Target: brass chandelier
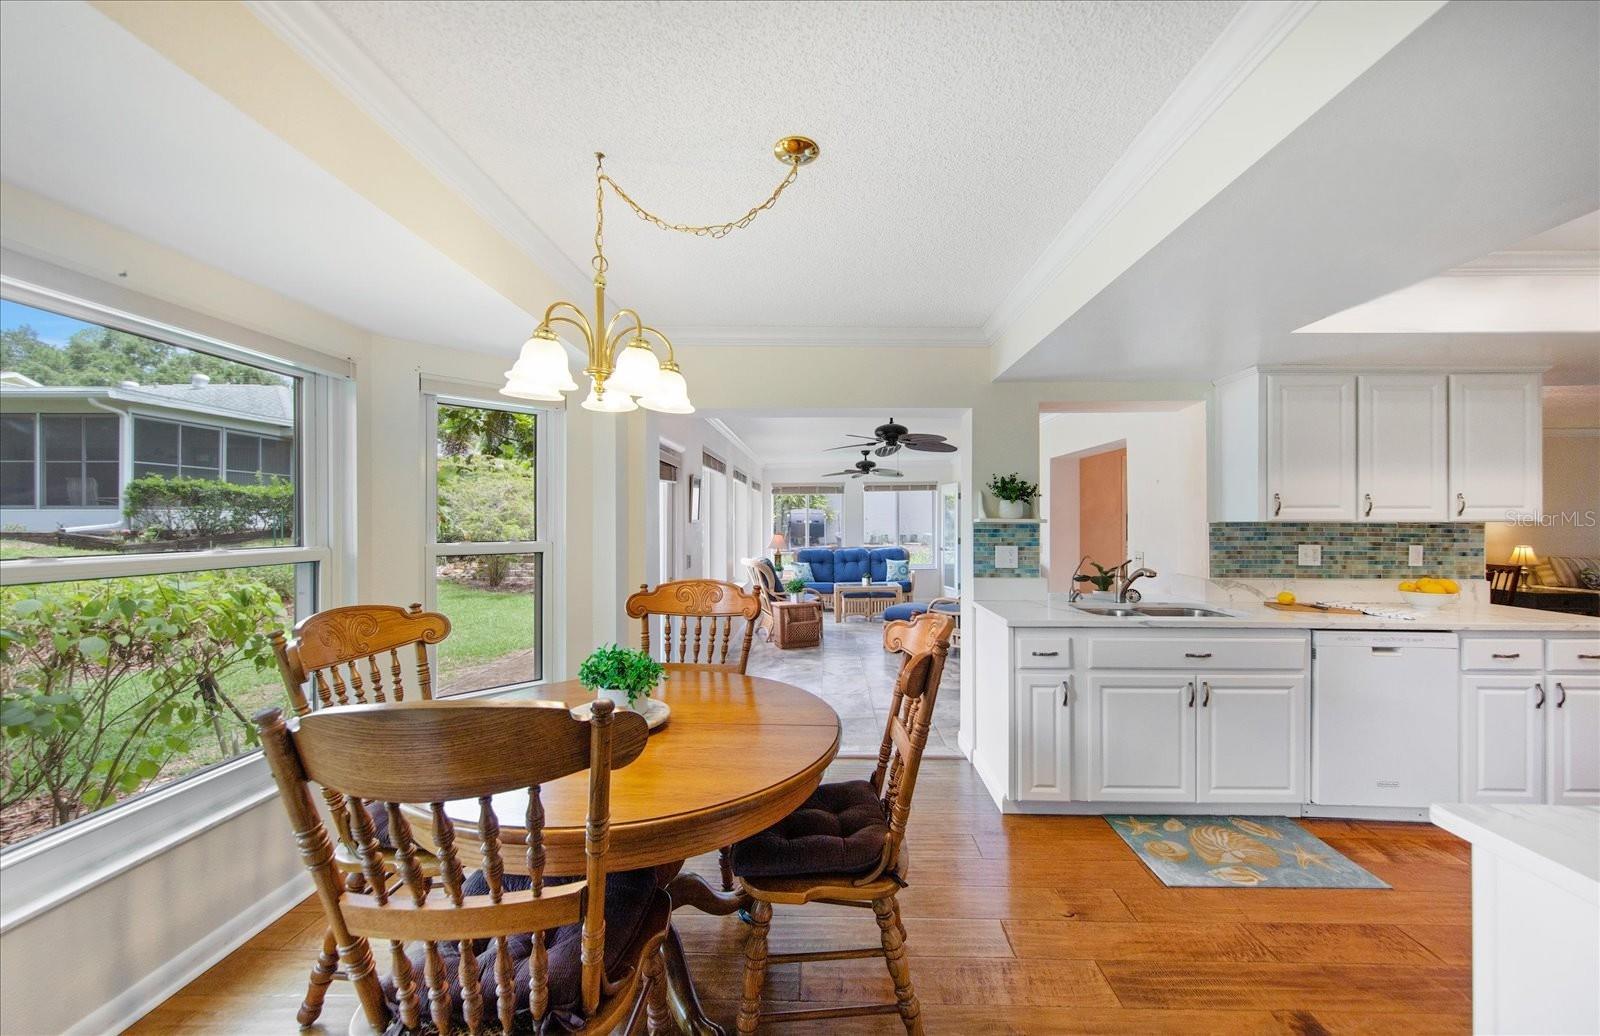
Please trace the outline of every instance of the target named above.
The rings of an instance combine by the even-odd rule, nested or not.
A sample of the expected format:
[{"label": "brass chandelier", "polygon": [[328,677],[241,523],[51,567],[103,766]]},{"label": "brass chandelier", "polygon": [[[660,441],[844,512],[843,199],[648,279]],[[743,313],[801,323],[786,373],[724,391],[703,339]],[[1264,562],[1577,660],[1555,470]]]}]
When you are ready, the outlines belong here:
[{"label": "brass chandelier", "polygon": [[[658,330],[645,324],[635,311],[623,307],[607,320],[605,292],[608,263],[603,251],[605,189],[608,185],[640,218],[665,230],[718,239],[751,223],[763,211],[773,206],[786,188],[796,180],[800,167],[817,159],[819,146],[807,137],[791,136],[780,139],[773,147],[774,156],[789,167],[788,173],[767,199],[736,220],[720,224],[697,226],[669,223],[641,207],[603,169],[603,153],[596,152],[596,218],[594,268],[595,309],[592,321],[577,304],[561,300],[548,307],[539,326],[524,344],[501,392],[505,396],[538,401],[561,401],[565,392],[576,391],[565,351],[553,327],[558,324],[574,328],[583,338],[588,363],[583,372],[591,381],[590,393],[581,404],[584,409],[606,413],[625,413],[641,407],[658,412],[685,414],[695,412],[669,338]],[[651,339],[664,346],[665,357],[658,361]]]}]

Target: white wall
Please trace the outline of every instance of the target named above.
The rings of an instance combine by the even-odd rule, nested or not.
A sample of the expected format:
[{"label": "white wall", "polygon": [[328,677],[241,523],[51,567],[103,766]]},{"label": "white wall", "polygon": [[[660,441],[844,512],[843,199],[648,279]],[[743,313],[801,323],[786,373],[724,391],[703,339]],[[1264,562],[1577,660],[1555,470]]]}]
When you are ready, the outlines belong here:
[{"label": "white wall", "polygon": [[1546,523],[1538,525],[1486,523],[1486,560],[1491,563],[1506,563],[1514,545],[1530,544],[1541,561],[1550,554],[1587,557],[1600,557],[1600,429],[1590,428],[1547,429],[1543,439],[1543,488]]},{"label": "white wall", "polygon": [[[679,578],[701,576],[704,561],[701,537],[710,514],[709,487],[703,487],[701,522],[688,523],[689,478],[694,475],[704,476],[702,457],[707,450],[727,463],[730,494],[733,486],[732,473],[736,469],[763,485],[763,500],[768,499],[767,482],[757,459],[713,427],[705,418],[697,416],[648,413],[643,418],[646,439],[644,445],[646,460],[640,481],[645,521],[643,530],[644,562],[643,577],[630,586],[629,593],[641,583],[655,584],[660,568],[659,532],[658,464],[663,444],[682,452],[674,514],[668,517],[675,526],[679,557],[674,570]],[[749,553],[741,543],[731,548],[738,559]],[[737,571],[735,582],[745,582],[746,573]]]},{"label": "white wall", "polygon": [[[1052,458],[1089,451],[1121,440],[1127,447],[1128,549],[1130,556],[1143,552],[1146,565],[1164,576],[1207,576],[1209,567],[1209,533],[1206,515],[1206,406],[1202,402],[1169,411],[1143,410],[1131,412],[1105,411],[1044,414],[1039,425],[1041,496],[1038,514],[1052,514]],[[1050,550],[1042,551],[1048,581],[1053,576]],[[1043,532],[1047,538],[1057,533],[1048,523]],[[1073,535],[1076,530],[1064,530],[1063,535]],[[1160,578],[1151,583],[1160,588]]]}]

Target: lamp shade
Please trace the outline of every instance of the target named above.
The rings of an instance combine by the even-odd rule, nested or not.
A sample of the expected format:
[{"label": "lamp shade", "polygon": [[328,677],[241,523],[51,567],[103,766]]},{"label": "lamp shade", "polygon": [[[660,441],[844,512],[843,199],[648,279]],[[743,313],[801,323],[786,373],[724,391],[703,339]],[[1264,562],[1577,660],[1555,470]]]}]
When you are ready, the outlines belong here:
[{"label": "lamp shade", "polygon": [[786,547],[786,541],[785,536],[781,533],[774,533],[768,545],[768,548],[775,551],[783,551]]},{"label": "lamp shade", "polygon": [[581,404],[584,409],[604,413],[624,413],[639,409],[634,401],[624,392],[612,390],[609,382],[603,391],[592,383],[591,391]]},{"label": "lamp shade", "polygon": [[681,373],[673,365],[662,365],[657,372],[655,383],[651,391],[639,399],[639,405],[654,411],[667,413],[682,414],[694,413],[694,408],[688,397],[686,382]]},{"label": "lamp shade", "polygon": [[659,365],[655,355],[643,339],[635,338],[617,357],[615,367],[606,384],[608,392],[614,390],[632,396],[639,396],[652,393],[657,384]]},{"label": "lamp shade", "polygon": [[565,351],[553,333],[547,330],[536,331],[523,345],[516,362],[505,374],[507,381],[500,394],[518,398],[548,401],[560,401],[562,392],[576,390],[577,386],[571,376]]},{"label": "lamp shade", "polygon": [[1531,545],[1518,545],[1513,548],[1509,560],[1510,564],[1527,567],[1536,564],[1536,555]]}]

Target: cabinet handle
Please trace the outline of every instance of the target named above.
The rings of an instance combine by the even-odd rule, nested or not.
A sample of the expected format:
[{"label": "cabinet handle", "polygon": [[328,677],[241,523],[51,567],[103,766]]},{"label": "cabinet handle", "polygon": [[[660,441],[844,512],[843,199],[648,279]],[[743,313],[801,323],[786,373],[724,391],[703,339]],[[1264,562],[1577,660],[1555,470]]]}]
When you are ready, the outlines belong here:
[{"label": "cabinet handle", "polygon": [[1188,697],[1186,707],[1192,708],[1195,704],[1195,685],[1193,681],[1187,682]]},{"label": "cabinet handle", "polygon": [[1053,650],[1051,651],[1032,651],[1031,654],[1034,657],[1056,657],[1060,652]]},{"label": "cabinet handle", "polygon": [[1186,652],[1184,657],[1191,659],[1208,659],[1212,657],[1212,653],[1208,652],[1196,653],[1190,652]]},{"label": "cabinet handle", "polygon": [[1371,494],[1369,493],[1364,495],[1365,503],[1364,517],[1370,517],[1373,509],[1373,500]]},{"label": "cabinet handle", "polygon": [[1556,708],[1562,708],[1566,700],[1566,694],[1563,683],[1558,681],[1555,685],[1559,695],[1558,699],[1556,703]]},{"label": "cabinet handle", "polygon": [[1061,685],[1063,693],[1062,700],[1062,706],[1066,708],[1069,704],[1070,692],[1070,684],[1071,678],[1062,679]]},{"label": "cabinet handle", "polygon": [[1541,683],[1536,683],[1535,687],[1538,697],[1535,704],[1535,708],[1540,709],[1544,706],[1546,699],[1546,694]]},{"label": "cabinet handle", "polygon": [[1581,660],[1600,660],[1600,654],[1590,654],[1580,653],[1577,657]]},{"label": "cabinet handle", "polygon": [[1203,694],[1202,707],[1209,707],[1209,702],[1211,694],[1210,686],[1208,681],[1202,681]]},{"label": "cabinet handle", "polygon": [[1457,505],[1456,517],[1463,516],[1466,505],[1466,502],[1463,494],[1458,492],[1456,495],[1458,507]]},{"label": "cabinet handle", "polygon": [[1514,660],[1520,658],[1520,652],[1516,653],[1494,653],[1491,657],[1498,660]]},{"label": "cabinet handle", "polygon": [[1281,501],[1281,496],[1278,492],[1273,494],[1274,505],[1273,516],[1276,517],[1281,513],[1282,502]]}]

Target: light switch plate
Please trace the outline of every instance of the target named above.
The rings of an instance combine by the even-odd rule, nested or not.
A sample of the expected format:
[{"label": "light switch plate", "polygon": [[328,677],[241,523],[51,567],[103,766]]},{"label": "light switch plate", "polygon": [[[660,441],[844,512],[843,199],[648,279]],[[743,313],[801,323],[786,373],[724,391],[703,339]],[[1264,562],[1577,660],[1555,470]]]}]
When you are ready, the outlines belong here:
[{"label": "light switch plate", "polygon": [[1422,545],[1410,545],[1408,548],[1408,558],[1407,565],[1413,567],[1419,567],[1424,564],[1423,549]]},{"label": "light switch plate", "polygon": [[1019,548],[1015,546],[996,546],[994,565],[995,569],[1016,569],[1019,564]]},{"label": "light switch plate", "polygon": [[1299,544],[1298,549],[1298,555],[1297,564],[1304,566],[1320,566],[1322,561],[1320,544]]}]

